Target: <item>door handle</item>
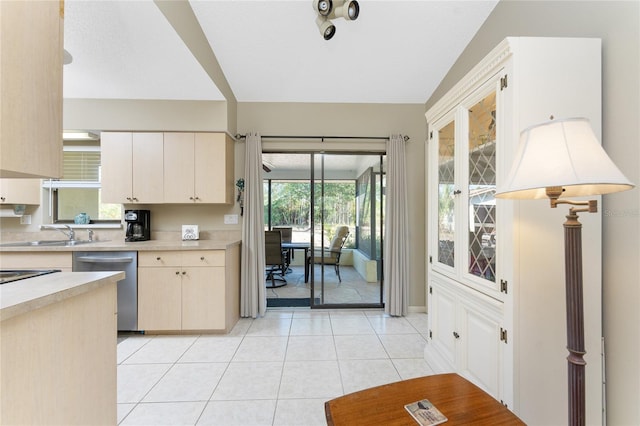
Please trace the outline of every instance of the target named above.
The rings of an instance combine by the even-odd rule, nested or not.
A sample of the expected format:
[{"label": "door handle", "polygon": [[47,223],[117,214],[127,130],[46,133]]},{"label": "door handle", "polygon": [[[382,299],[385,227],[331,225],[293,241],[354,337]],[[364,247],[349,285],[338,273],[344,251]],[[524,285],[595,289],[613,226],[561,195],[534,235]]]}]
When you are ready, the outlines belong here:
[{"label": "door handle", "polygon": [[454,330],[453,335],[457,340],[460,336],[457,332],[455,332]]},{"label": "door handle", "polygon": [[131,257],[99,257],[83,256],[79,256],[77,260],[88,263],[131,263],[134,259]]}]

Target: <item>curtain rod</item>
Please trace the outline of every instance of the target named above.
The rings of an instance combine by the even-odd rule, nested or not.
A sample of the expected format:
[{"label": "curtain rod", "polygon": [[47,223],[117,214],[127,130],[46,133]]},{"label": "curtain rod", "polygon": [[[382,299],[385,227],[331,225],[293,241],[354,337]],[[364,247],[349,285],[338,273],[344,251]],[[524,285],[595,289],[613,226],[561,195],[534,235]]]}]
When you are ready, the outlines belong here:
[{"label": "curtain rod", "polygon": [[[294,136],[288,135],[284,136],[270,135],[265,135],[260,138],[267,139],[319,139],[323,141],[325,140],[338,139],[361,140],[389,140],[389,137],[381,136]],[[246,138],[246,135],[236,134],[235,137],[237,140]],[[403,138],[406,143],[409,139],[409,137],[405,135]]]}]

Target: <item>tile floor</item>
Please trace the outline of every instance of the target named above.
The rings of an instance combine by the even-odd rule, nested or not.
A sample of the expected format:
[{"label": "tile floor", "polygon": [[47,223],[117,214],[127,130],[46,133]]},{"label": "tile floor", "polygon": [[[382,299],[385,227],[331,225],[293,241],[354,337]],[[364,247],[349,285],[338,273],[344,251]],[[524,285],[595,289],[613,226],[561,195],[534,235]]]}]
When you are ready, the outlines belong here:
[{"label": "tile floor", "polygon": [[324,402],[335,397],[373,386],[433,373],[423,359],[427,321],[427,315],[414,313],[402,318],[387,317],[381,310],[338,310],[324,311],[299,308],[270,310],[263,319],[242,319],[229,335],[131,336],[118,342],[118,424],[123,425],[222,425],[226,426],[289,425],[302,426],[325,425]]}]

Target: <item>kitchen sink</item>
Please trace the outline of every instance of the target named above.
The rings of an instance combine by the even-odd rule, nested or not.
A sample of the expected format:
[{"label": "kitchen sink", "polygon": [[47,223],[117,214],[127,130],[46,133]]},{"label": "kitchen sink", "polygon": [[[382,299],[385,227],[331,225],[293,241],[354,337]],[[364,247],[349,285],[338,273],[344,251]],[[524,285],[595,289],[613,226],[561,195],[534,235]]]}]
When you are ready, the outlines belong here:
[{"label": "kitchen sink", "polygon": [[64,240],[40,240],[24,242],[18,242],[4,243],[0,244],[0,247],[24,247],[47,246],[73,246],[91,243],[96,241],[84,240],[70,240],[66,239]]}]

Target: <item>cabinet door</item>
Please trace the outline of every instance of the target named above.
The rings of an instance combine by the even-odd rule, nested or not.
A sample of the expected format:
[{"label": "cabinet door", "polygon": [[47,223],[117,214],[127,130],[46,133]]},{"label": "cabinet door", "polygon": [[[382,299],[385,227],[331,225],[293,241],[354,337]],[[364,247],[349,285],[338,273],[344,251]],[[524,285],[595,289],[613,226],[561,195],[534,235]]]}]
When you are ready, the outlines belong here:
[{"label": "cabinet door", "polygon": [[501,329],[500,325],[502,315],[498,307],[492,307],[488,304],[484,306],[473,299],[467,299],[463,297],[459,300],[456,327],[458,335],[457,371],[497,399],[502,398],[502,387],[503,351],[506,343],[500,338]]},{"label": "cabinet door", "polygon": [[497,119],[496,113],[497,109],[496,99],[495,82],[491,80],[487,86],[469,99],[465,112],[467,127],[465,142],[466,161],[465,186],[466,201],[463,213],[464,223],[468,225],[463,237],[466,249],[465,264],[465,274],[469,274],[471,279],[480,285],[495,289],[496,281],[496,247],[497,243],[496,228],[496,155],[497,141],[496,137]]},{"label": "cabinet door", "polygon": [[195,157],[194,146],[194,133],[164,133],[164,203],[190,203],[195,201],[194,182]]},{"label": "cabinet door", "polygon": [[163,187],[164,183],[163,170],[164,165],[163,142],[163,133],[133,133],[132,160],[132,195],[134,203],[162,203],[164,199],[164,192]]},{"label": "cabinet door", "polygon": [[0,204],[26,204],[37,205],[41,204],[41,190],[40,192],[41,183],[41,179],[0,179]]},{"label": "cabinet door", "polygon": [[456,364],[456,327],[456,296],[439,285],[434,282],[430,286],[429,294],[430,300],[429,310],[431,343],[438,352],[453,369]]},{"label": "cabinet door", "polygon": [[437,244],[431,249],[436,252],[435,267],[440,268],[445,272],[455,275],[456,223],[456,201],[458,197],[459,191],[456,187],[456,165],[455,120],[451,119],[446,121],[441,127],[436,128],[433,153],[436,160],[435,169],[437,170],[436,185],[434,192],[434,209],[438,213],[433,217],[437,221],[434,228],[437,234]]},{"label": "cabinet door", "polygon": [[0,28],[0,70],[2,93],[0,100],[0,168],[0,175],[6,177],[60,177],[62,170],[62,113],[63,1],[0,1],[0,14],[2,21]]},{"label": "cabinet door", "polygon": [[103,132],[101,135],[101,194],[102,202],[119,204],[132,202],[132,172],[133,168],[132,157],[132,141],[133,135],[129,132]]},{"label": "cabinet door", "polygon": [[183,269],[182,282],[182,329],[186,330],[225,329],[225,272],[223,267],[191,267]]},{"label": "cabinet door", "polygon": [[232,204],[234,193],[234,148],[233,141],[225,133],[196,133],[195,138],[195,196],[197,202],[208,203],[217,203]]},{"label": "cabinet door", "polygon": [[138,325],[140,330],[181,330],[181,272],[179,268],[166,267],[168,268],[138,268]]}]

